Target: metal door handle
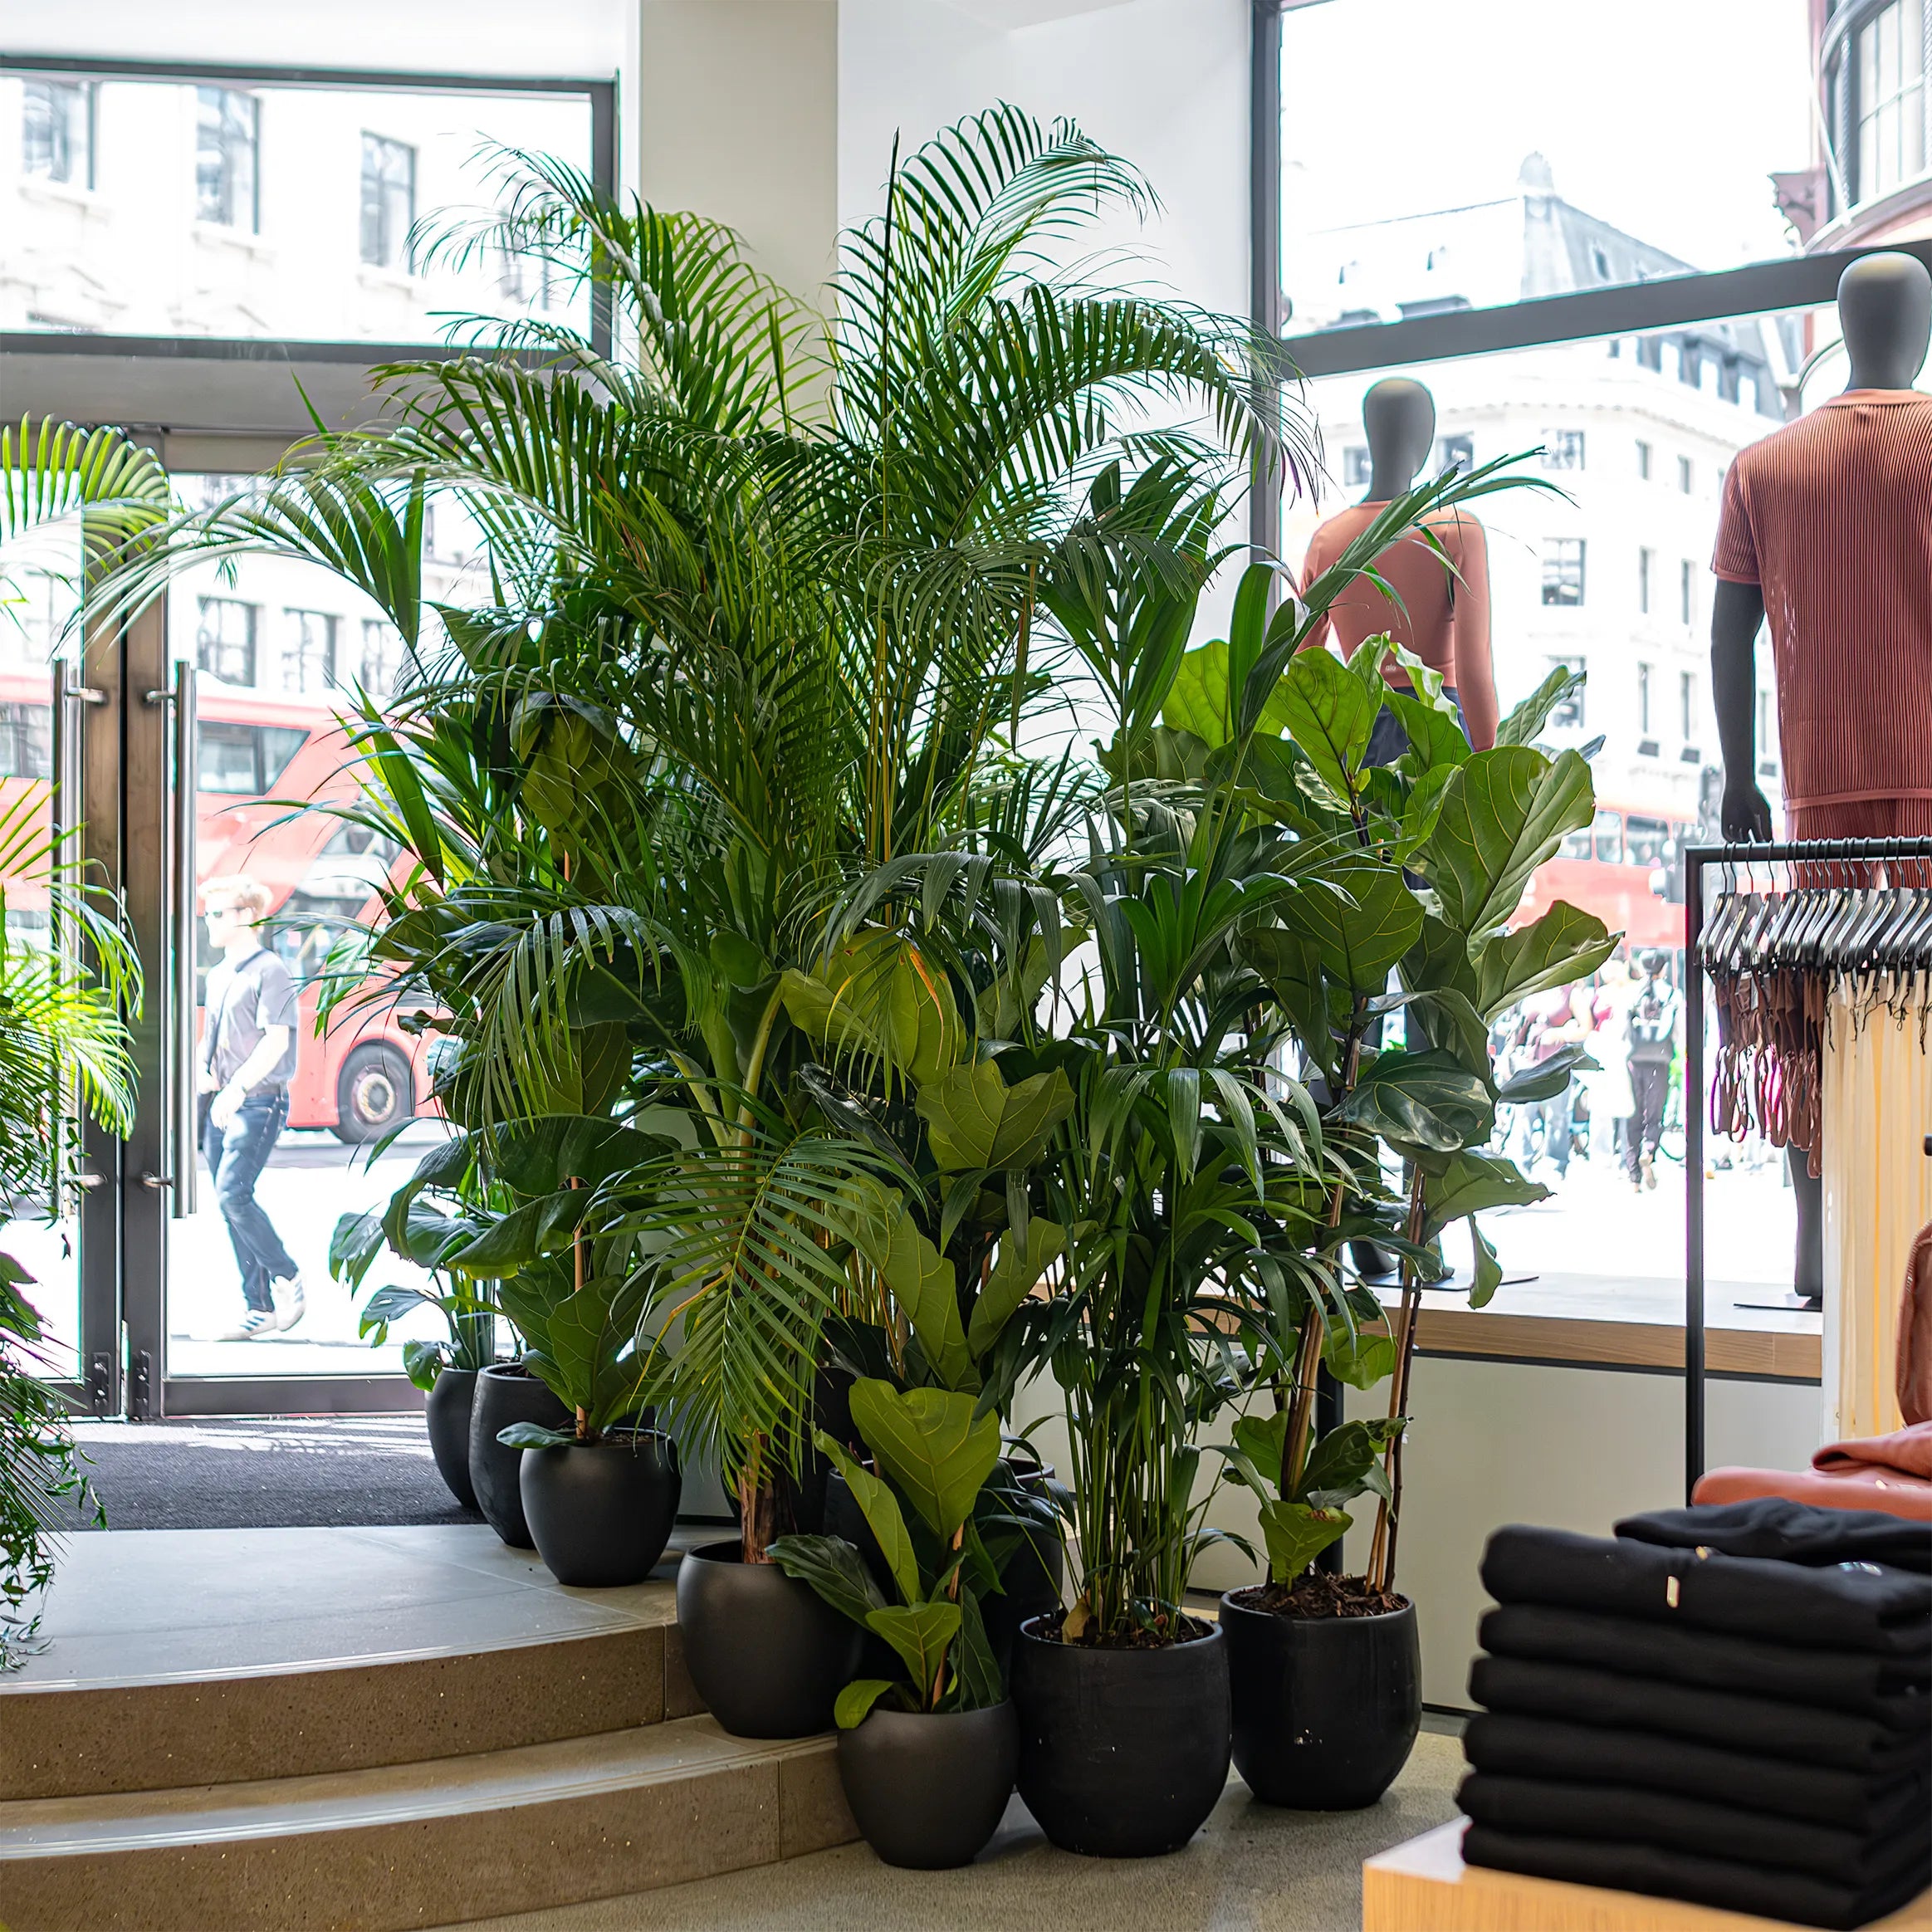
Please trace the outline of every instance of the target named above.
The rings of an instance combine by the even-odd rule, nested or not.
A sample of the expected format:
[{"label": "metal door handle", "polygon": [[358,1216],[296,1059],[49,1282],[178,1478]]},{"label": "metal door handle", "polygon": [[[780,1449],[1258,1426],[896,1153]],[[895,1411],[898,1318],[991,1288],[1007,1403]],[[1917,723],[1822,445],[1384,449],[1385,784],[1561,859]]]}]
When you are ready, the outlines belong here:
[{"label": "metal door handle", "polygon": [[196,1211],[198,1109],[196,1082],[196,849],[198,780],[195,666],[184,659],[177,663],[172,694],[174,739],[170,904],[174,970],[172,992],[172,1090],[169,1097],[172,1181],[154,1182],[172,1186],[171,1218],[185,1220]]}]

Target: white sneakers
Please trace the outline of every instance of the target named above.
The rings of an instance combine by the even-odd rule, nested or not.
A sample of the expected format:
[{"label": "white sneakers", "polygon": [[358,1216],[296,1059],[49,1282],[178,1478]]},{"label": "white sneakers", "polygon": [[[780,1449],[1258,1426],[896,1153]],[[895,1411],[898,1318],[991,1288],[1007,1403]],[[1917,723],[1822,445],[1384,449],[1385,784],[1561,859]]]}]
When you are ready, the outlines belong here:
[{"label": "white sneakers", "polygon": [[306,1292],[300,1276],[276,1279],[270,1288],[274,1307],[269,1310],[248,1309],[234,1326],[214,1338],[223,1341],[247,1341],[291,1329],[301,1321],[306,1311]]}]

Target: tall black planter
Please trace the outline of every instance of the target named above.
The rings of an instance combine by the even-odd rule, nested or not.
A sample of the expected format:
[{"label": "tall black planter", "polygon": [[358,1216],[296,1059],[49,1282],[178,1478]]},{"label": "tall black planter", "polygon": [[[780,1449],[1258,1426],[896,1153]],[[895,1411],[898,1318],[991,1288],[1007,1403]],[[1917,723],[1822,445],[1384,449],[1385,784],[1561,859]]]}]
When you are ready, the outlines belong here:
[{"label": "tall black planter", "polygon": [[478,1505],[469,1469],[470,1435],[474,1393],[478,1372],[444,1367],[426,1396],[425,1412],[429,1441],[438,1471],[454,1499],[466,1509],[476,1510]]},{"label": "tall black planter", "polygon": [[686,1665],[697,1693],[722,1728],[736,1736],[786,1739],[830,1729],[833,1705],[839,1690],[858,1673],[862,1631],[823,1602],[808,1585],[789,1577],[774,1564],[744,1564],[736,1542],[721,1542],[689,1551],[679,1563],[677,1582],[677,1621]]},{"label": "tall black planter", "polygon": [[1271,1804],[1299,1809],[1333,1811],[1362,1809],[1376,1802],[1404,1767],[1418,1734],[1421,1709],[1419,1644],[1413,1604],[1389,1613],[1362,1618],[1294,1618],[1244,1605],[1234,1592],[1222,1597],[1220,1626],[1226,1636],[1232,1697],[1233,1758],[1255,1797]]},{"label": "tall black planter", "polygon": [[1013,1664],[1013,1697],[1020,1717],[1020,1793],[1050,1842],[1065,1850],[1098,1856],[1126,1857],[1161,1855],[1183,1846],[1206,1819],[1225,1786],[1231,1749],[1227,1644],[1220,1629],[1189,1642],[1152,1650],[1103,1649],[1061,1643],[1039,1635],[1047,1621],[1036,1617],[1022,1626]]},{"label": "tall black planter", "polygon": [[1018,1760],[1018,1723],[1010,1701],[987,1710],[942,1714],[911,1714],[877,1705],[861,1725],[839,1734],[838,1749],[841,1783],[861,1833],[884,1863],[915,1869],[944,1869],[968,1864],[993,1837],[1012,1790]]},{"label": "tall black planter", "polygon": [[540,1556],[560,1584],[600,1588],[641,1582],[660,1560],[675,1522],[682,1487],[676,1445],[668,1436],[654,1431],[608,1438],[601,1444],[525,1449],[521,1453],[520,1488],[525,1517]]},{"label": "tall black planter", "polygon": [[560,1430],[572,1426],[572,1414],[545,1386],[516,1363],[498,1363],[478,1373],[472,1406],[468,1464],[477,1507],[504,1543],[518,1548],[535,1548],[524,1513],[520,1484],[522,1450],[498,1442],[499,1431],[521,1421]]}]

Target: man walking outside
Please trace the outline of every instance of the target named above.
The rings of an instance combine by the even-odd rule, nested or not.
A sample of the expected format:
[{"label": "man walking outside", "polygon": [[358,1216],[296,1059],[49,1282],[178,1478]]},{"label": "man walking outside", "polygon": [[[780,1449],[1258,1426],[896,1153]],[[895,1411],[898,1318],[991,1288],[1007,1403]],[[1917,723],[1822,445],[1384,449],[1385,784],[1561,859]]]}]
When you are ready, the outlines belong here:
[{"label": "man walking outside", "polygon": [[1671,1064],[1675,1057],[1680,1004],[1676,991],[1662,976],[1668,961],[1661,951],[1646,951],[1639,961],[1642,976],[1630,1006],[1627,1024],[1629,1074],[1635,1108],[1628,1129],[1627,1171],[1633,1186],[1640,1190],[1656,1188],[1655,1159],[1661,1143]]},{"label": "man walking outside", "polygon": [[223,958],[208,974],[198,1068],[198,1091],[205,1098],[201,1146],[239,1268],[245,1309],[238,1323],[218,1338],[243,1341],[294,1327],[305,1312],[305,1294],[297,1269],[264,1209],[254,1200],[254,1188],[287,1120],[289,1083],[296,1064],[297,996],[286,968],[260,941],[257,930],[271,902],[267,888],[242,876],[211,880],[203,890],[208,932]]}]

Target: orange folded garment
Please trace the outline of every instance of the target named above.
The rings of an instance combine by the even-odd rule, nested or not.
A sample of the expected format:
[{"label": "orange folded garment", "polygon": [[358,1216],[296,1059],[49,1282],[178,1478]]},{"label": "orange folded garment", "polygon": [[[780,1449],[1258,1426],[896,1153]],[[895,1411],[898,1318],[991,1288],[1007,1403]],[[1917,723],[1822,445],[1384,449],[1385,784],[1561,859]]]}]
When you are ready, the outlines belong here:
[{"label": "orange folded garment", "polygon": [[1846,1474],[1851,1465],[1873,1465],[1932,1480],[1932,1422],[1922,1421],[1883,1436],[1845,1440],[1821,1449],[1813,1457],[1813,1468],[1829,1474]]},{"label": "orange folded garment", "polygon": [[1903,1419],[1909,1426],[1932,1421],[1932,1224],[1917,1235],[1907,1264],[1896,1328],[1895,1392]]}]

